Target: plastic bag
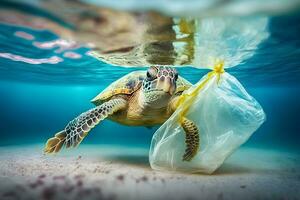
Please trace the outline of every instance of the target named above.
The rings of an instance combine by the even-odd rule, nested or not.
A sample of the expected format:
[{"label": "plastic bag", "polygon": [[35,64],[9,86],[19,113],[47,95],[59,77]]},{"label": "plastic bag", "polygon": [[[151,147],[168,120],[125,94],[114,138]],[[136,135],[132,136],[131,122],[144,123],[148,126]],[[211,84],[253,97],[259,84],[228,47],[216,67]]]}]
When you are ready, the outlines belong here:
[{"label": "plastic bag", "polygon": [[[223,71],[212,71],[205,76],[195,85],[185,92],[182,96],[182,101],[176,111],[155,133],[152,139],[149,156],[149,160],[152,168],[160,170],[176,170],[194,173],[198,172],[212,174],[223,162],[230,155],[254,133],[265,120],[265,114],[262,108],[256,100],[250,96],[236,78]],[[182,115],[191,120],[197,125],[199,132],[199,148],[197,154],[193,157],[191,161],[183,161],[183,156],[186,148],[185,139],[185,133],[179,122]]]}]

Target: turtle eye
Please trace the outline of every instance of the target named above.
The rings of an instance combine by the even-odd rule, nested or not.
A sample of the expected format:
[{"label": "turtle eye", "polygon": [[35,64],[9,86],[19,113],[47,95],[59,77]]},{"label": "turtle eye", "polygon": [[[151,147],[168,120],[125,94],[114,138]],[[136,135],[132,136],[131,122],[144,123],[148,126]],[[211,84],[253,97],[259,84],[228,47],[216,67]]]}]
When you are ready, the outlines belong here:
[{"label": "turtle eye", "polygon": [[147,74],[146,75],[148,80],[154,80],[156,77],[155,70],[151,68],[147,71]]},{"label": "turtle eye", "polygon": [[147,71],[147,78],[151,78],[151,74]]}]

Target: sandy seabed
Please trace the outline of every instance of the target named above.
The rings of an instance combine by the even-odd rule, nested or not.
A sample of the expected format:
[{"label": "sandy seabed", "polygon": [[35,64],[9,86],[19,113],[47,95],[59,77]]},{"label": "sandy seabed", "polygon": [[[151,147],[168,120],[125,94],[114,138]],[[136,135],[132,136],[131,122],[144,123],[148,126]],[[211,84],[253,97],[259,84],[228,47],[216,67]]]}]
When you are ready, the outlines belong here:
[{"label": "sandy seabed", "polygon": [[70,199],[74,200],[85,199],[153,199],[157,200],[164,199],[202,199],[219,200],[226,199],[230,200],[237,199],[300,199],[300,156],[296,153],[270,150],[259,148],[241,148],[236,152],[212,175],[173,173],[152,170],[148,163],[148,150],[140,148],[109,147],[94,145],[83,145],[72,151],[65,151],[56,155],[43,155],[42,145],[21,146],[13,147],[0,147],[0,199],[43,199],[47,200],[56,199]]}]

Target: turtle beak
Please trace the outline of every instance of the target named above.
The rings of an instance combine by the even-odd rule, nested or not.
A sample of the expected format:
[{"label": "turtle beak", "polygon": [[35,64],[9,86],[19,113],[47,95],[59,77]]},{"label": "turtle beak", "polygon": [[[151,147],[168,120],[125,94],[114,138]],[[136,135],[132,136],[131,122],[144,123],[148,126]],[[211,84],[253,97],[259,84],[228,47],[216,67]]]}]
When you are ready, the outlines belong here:
[{"label": "turtle beak", "polygon": [[169,95],[173,95],[175,93],[176,89],[176,83],[174,83],[174,81],[168,77],[166,78],[165,79],[165,80],[160,79],[158,82],[157,88],[163,90],[165,92],[171,94]]}]

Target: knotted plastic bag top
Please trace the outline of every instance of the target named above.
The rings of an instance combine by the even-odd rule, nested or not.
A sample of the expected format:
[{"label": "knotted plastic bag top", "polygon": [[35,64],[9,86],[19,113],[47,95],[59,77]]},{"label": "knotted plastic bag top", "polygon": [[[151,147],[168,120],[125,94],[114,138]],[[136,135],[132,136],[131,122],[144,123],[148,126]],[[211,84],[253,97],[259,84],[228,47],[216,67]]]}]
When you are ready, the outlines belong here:
[{"label": "knotted plastic bag top", "polygon": [[[152,168],[162,170],[176,170],[194,173],[196,172],[207,173],[213,173],[224,161],[228,156],[242,144],[245,143],[254,132],[265,121],[265,114],[262,108],[256,100],[248,94],[239,81],[228,73],[223,71],[222,66],[219,66],[205,76],[195,85],[185,92],[182,96],[177,109],[173,114],[154,134],[152,140],[149,155],[149,160]],[[187,147],[186,134],[180,123],[183,117],[187,118],[195,123],[199,131],[199,147],[195,156],[189,161],[182,159]]]}]

